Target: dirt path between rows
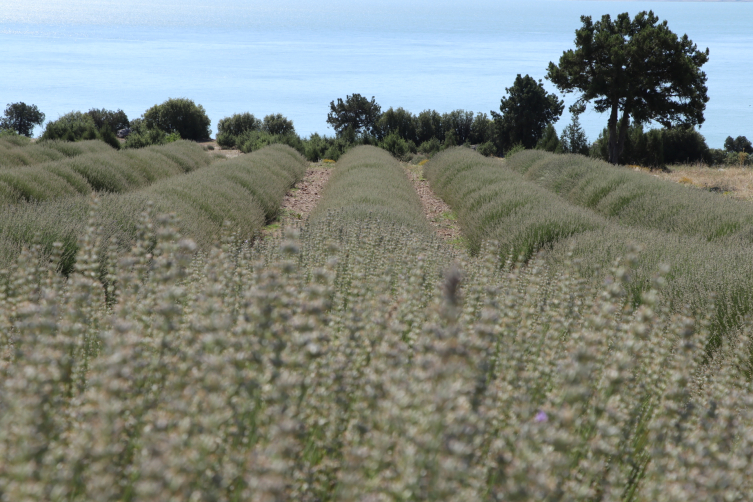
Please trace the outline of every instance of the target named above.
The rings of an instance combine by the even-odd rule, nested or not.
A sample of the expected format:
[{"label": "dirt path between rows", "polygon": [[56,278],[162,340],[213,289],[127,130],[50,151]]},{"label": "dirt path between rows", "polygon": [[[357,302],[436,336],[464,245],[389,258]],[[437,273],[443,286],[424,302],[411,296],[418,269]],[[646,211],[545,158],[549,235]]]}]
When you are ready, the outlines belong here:
[{"label": "dirt path between rows", "polygon": [[439,237],[451,244],[462,246],[463,242],[462,234],[456,220],[455,214],[447,204],[430,189],[428,181],[423,178],[422,167],[409,164],[403,164],[404,168],[418,195],[423,206],[425,215]]},{"label": "dirt path between rows", "polygon": [[311,163],[303,179],[288,191],[283,200],[277,220],[266,227],[263,232],[263,236],[271,236],[279,232],[282,227],[305,220],[317,204],[320,198],[324,187],[334,169],[322,163]]}]

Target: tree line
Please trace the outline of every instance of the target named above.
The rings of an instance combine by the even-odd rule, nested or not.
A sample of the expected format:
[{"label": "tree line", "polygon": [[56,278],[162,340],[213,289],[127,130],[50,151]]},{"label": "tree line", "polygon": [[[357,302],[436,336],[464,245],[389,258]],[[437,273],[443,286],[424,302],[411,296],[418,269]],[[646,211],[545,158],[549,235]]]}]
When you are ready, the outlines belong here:
[{"label": "tree line", "polygon": [[[708,99],[705,73],[700,68],[709,60],[709,50],[701,51],[686,35],[678,36],[651,11],[642,11],[632,18],[626,12],[613,19],[607,14],[596,22],[589,16],[581,16],[581,26],[575,31],[575,48],[563,52],[558,63],[550,62],[545,76],[562,93],[578,96],[569,110],[573,119],[558,136],[554,126],[564,112],[564,102],[555,94],[546,91],[541,80],[519,73],[500,101],[499,111],[476,112],[460,109],[443,113],[428,109],[415,114],[401,107],[384,110],[376,101],[356,93],[331,101],[326,121],[335,131],[334,138],[313,133],[308,139],[297,136],[292,121],[277,113],[258,119],[248,111],[219,120],[217,142],[221,147],[252,151],[272,143],[287,143],[313,160],[328,158],[335,160],[353,145],[366,144],[381,146],[402,159],[418,154],[429,156],[449,146],[471,145],[484,155],[506,155],[512,150],[538,148],[554,152],[586,154],[616,163],[656,167],[683,162],[749,164],[753,149],[745,136],[728,137],[723,150],[709,148],[699,131]],[[119,148],[115,133],[121,127],[130,129],[126,147],[140,147],[179,139],[208,139],[211,123],[202,106],[188,99],[171,99],[146,111],[141,117],[130,122],[122,111],[92,110],[86,113],[72,112],[48,124],[41,138],[74,140],[100,138]],[[44,115],[33,105],[9,104],[0,128],[30,136],[34,126],[44,122]],[[589,142],[578,120],[587,107],[608,115],[606,127],[596,140]],[[660,128],[646,129],[650,124],[659,124]]]}]

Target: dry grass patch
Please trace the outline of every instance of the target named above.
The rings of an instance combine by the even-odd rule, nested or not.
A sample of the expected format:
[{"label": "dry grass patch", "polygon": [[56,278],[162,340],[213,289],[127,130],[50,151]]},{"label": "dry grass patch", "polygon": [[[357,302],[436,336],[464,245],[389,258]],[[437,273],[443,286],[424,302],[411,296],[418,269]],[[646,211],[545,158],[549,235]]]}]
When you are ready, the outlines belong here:
[{"label": "dry grass patch", "polygon": [[658,172],[654,174],[659,178],[684,184],[688,184],[709,191],[718,192],[734,199],[749,201],[753,200],[753,168],[727,167],[722,168],[699,166],[673,166],[670,172]]}]

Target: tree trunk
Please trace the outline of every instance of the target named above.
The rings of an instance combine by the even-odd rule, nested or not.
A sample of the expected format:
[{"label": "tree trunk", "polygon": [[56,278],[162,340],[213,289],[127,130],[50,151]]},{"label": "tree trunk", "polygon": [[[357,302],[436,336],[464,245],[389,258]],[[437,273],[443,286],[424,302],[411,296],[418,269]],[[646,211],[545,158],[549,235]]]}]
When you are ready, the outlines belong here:
[{"label": "tree trunk", "polygon": [[608,134],[609,132],[608,144],[609,162],[615,165],[618,164],[619,158],[624,149],[629,123],[629,113],[626,108],[618,124],[618,104],[613,104],[608,123]]}]

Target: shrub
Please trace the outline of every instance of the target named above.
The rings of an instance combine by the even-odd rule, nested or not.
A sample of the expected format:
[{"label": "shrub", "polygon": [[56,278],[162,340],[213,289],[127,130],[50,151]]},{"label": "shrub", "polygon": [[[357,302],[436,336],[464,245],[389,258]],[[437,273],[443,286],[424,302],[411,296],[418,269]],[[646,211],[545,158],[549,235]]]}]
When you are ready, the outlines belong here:
[{"label": "shrub", "polygon": [[382,113],[377,122],[377,136],[380,140],[384,140],[388,136],[393,133],[404,140],[409,141],[417,141],[416,125],[415,118],[410,112],[405,110],[402,107],[395,109],[391,107],[388,110]]},{"label": "shrub", "polygon": [[99,135],[99,139],[118,151],[121,147],[121,143],[115,134],[109,126],[103,126],[100,131]]},{"label": "shrub", "polygon": [[170,98],[161,104],[155,105],[147,110],[143,116],[144,123],[147,129],[155,129],[163,131],[168,134],[177,133],[182,138],[196,141],[210,138],[210,128],[211,122],[202,106],[195,104],[192,100],[184,98]]},{"label": "shrub", "polygon": [[664,161],[668,164],[677,164],[701,162],[708,165],[712,161],[709,149],[704,137],[694,128],[679,127],[661,130],[661,140],[663,145]]},{"label": "shrub", "polygon": [[536,145],[536,149],[541,150],[558,153],[562,153],[563,149],[561,142],[553,125],[548,123],[541,138]]},{"label": "shrub", "polygon": [[77,141],[84,139],[96,139],[97,135],[97,130],[93,119],[90,115],[80,112],[73,111],[60,117],[55,121],[48,122],[41,138],[45,140],[54,140]]},{"label": "shrub", "polygon": [[263,124],[259,119],[255,118],[253,114],[247,112],[240,114],[235,114],[229,117],[225,117],[218,122],[218,138],[221,136],[225,137],[236,136],[252,131],[258,131],[262,129]]},{"label": "shrub", "polygon": [[510,148],[510,149],[506,151],[504,157],[507,158],[512,156],[518,153],[526,150],[522,143],[518,143]]},{"label": "shrub", "polygon": [[411,151],[409,143],[398,135],[397,131],[393,131],[386,136],[383,141],[379,143],[380,147],[390,152],[394,156],[401,160],[405,158],[407,154]]},{"label": "shrub", "polygon": [[131,121],[131,132],[126,139],[125,148],[143,148],[149,146],[153,146],[162,145],[177,141],[181,139],[180,135],[176,132],[168,134],[162,130],[153,128],[149,128],[146,121],[140,118]]},{"label": "shrub", "polygon": [[217,143],[221,148],[226,149],[231,149],[236,148],[237,144],[237,139],[238,137],[228,133],[218,133],[216,139]]},{"label": "shrub", "polygon": [[493,142],[489,141],[478,145],[476,151],[480,154],[488,157],[496,155],[497,150]]},{"label": "shrub", "polygon": [[130,122],[124,111],[119,109],[116,111],[108,110],[104,109],[90,109],[87,113],[92,119],[97,130],[101,131],[105,128],[114,134],[121,129],[127,128],[130,126]]},{"label": "shrub", "polygon": [[710,165],[724,165],[727,158],[727,152],[722,149],[710,149],[709,151],[711,162],[710,160]]},{"label": "shrub", "polygon": [[272,135],[279,136],[295,135],[295,130],[292,121],[280,114],[272,114],[264,117],[262,128],[264,131]]},{"label": "shrub", "polygon": [[441,150],[442,146],[441,142],[436,137],[432,137],[432,138],[424,142],[418,147],[418,151],[426,155],[430,156],[435,154]]},{"label": "shrub", "polygon": [[322,137],[317,133],[313,133],[308,139],[304,141],[304,155],[306,159],[312,162],[316,162],[322,159],[326,158],[325,153],[329,147],[329,144],[326,137]]},{"label": "shrub", "polygon": [[260,149],[266,146],[274,144],[283,144],[291,147],[301,152],[305,150],[302,142],[298,136],[294,134],[280,135],[273,135],[265,131],[250,131],[236,137],[236,147],[246,154]]},{"label": "shrub", "polygon": [[[654,168],[663,168],[666,164],[701,163],[711,164],[713,160],[711,153],[702,135],[693,128],[677,127],[670,129],[652,129],[645,133],[641,125],[632,125],[628,130],[624,149],[619,159],[619,164],[639,165]],[[608,145],[607,130],[605,129],[591,148],[591,156],[604,160],[608,160]]]}]

